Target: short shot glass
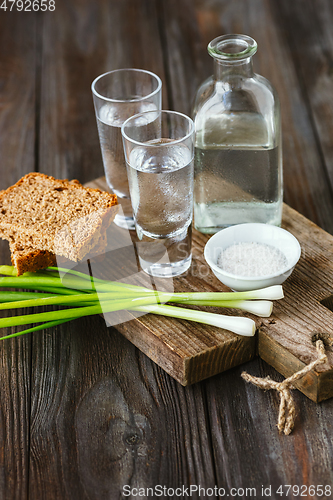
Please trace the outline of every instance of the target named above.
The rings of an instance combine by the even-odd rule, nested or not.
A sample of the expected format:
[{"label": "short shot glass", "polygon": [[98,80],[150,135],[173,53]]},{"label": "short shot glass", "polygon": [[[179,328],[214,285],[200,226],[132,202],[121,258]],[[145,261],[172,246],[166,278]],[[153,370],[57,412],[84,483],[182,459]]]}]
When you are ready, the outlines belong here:
[{"label": "short shot glass", "polygon": [[174,277],[183,273],[191,266],[191,244],[193,201],[193,187],[194,169],[193,165],[194,149],[194,123],[188,116],[174,111],[148,111],[136,115],[126,120],[121,129],[135,226],[138,238],[137,251],[141,268],[148,274],[158,277]]},{"label": "short shot glass", "polygon": [[108,187],[117,195],[121,210],[115,218],[115,223],[122,228],[134,229],[134,225],[122,142],[121,133],[121,126],[126,119],[135,114],[150,110],[160,110],[162,97],[162,83],[160,78],[153,73],[145,70],[130,68],[114,70],[99,76],[92,82],[92,91],[105,174]]}]

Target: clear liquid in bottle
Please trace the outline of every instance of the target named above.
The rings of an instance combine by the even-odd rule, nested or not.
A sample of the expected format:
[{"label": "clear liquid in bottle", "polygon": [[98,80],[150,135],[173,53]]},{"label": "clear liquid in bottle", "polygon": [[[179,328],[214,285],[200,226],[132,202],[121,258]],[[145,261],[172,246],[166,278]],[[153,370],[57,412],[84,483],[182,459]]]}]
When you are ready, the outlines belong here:
[{"label": "clear liquid in bottle", "polygon": [[204,133],[197,132],[195,155],[195,197],[194,212],[196,229],[205,233],[215,232],[225,227],[243,222],[258,222],[279,225],[281,221],[282,200],[281,195],[281,183],[279,177],[279,164],[281,160],[280,148],[273,145],[267,145],[267,136],[265,125],[259,117],[240,113],[237,117],[233,116],[233,121],[239,120],[240,126],[237,130],[237,138],[235,133],[231,133],[228,142],[226,137],[228,129],[223,128],[222,119],[211,119],[205,122]]},{"label": "clear liquid in bottle", "polygon": [[282,162],[279,100],[274,90],[266,79],[253,73],[251,57],[256,52],[256,44],[254,40],[244,35],[225,35],[210,42],[208,49],[215,61],[215,75],[203,83],[198,92],[194,110],[196,132],[195,153],[194,215],[195,227],[203,233],[213,233],[231,225],[249,222],[256,222],[280,225],[282,214]]}]

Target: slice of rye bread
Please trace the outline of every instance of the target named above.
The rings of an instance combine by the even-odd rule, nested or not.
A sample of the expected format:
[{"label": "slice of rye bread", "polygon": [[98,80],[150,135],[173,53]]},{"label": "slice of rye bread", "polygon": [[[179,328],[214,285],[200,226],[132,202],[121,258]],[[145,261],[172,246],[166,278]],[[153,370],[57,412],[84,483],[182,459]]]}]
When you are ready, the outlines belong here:
[{"label": "slice of rye bread", "polygon": [[[15,185],[0,193],[0,237],[9,241],[11,245],[12,259],[21,269],[32,270],[38,266],[54,262],[54,256],[47,253],[60,255],[74,261],[80,260],[94,248],[114,218],[117,211],[117,196],[97,189],[85,188],[77,181],[58,180],[39,173],[31,173],[19,180]],[[27,264],[31,257],[31,266]]]}]

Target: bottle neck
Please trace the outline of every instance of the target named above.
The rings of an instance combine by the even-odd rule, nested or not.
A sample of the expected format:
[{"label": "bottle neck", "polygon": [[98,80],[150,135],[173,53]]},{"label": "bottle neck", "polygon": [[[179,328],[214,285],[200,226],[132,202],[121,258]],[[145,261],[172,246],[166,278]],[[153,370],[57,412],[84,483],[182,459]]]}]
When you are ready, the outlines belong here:
[{"label": "bottle neck", "polygon": [[252,60],[252,56],[242,60],[234,61],[225,61],[220,59],[214,58],[214,76],[216,80],[231,81],[234,77],[251,78],[254,74]]}]

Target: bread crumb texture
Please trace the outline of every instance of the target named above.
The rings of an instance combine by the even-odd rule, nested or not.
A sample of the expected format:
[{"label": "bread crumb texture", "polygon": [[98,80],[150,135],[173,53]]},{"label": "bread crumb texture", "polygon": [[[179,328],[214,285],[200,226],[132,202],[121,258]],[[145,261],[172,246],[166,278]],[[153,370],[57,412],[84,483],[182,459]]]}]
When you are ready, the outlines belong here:
[{"label": "bread crumb texture", "polygon": [[97,189],[85,188],[77,181],[59,180],[41,173],[30,173],[6,190],[0,192],[0,237],[9,241],[11,245],[12,259],[17,262],[23,258],[27,260],[30,253],[30,259],[54,262],[54,256],[49,256],[44,252],[50,252],[67,258],[74,261],[80,260],[95,247],[99,240],[113,220],[117,211],[117,196]]}]

